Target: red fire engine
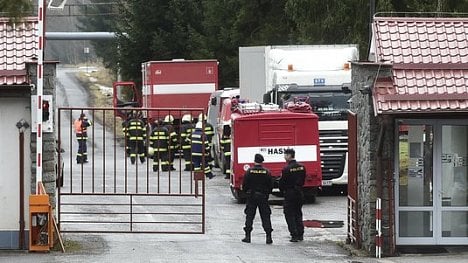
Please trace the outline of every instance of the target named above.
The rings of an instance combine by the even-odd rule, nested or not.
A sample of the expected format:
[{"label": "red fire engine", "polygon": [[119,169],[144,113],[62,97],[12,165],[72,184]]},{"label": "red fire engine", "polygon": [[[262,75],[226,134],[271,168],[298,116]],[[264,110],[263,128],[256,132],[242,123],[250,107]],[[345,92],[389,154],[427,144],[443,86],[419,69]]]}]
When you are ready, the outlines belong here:
[{"label": "red fire engine", "polygon": [[[301,111],[296,113],[294,109],[279,109],[277,105],[270,104],[246,103],[238,105],[238,110],[231,115],[232,125],[232,150],[230,187],[235,198],[240,202],[245,201],[245,194],[241,188],[245,171],[253,165],[254,156],[257,152],[264,156],[264,166],[270,170],[274,178],[279,179],[282,170],[286,163],[284,159],[284,149],[293,148],[296,153],[296,160],[305,166],[307,173],[304,188],[304,195],[308,201],[314,202],[319,188],[321,186],[322,178],[319,141],[318,118],[314,113]],[[272,194],[280,195],[277,183]]]},{"label": "red fire engine", "polygon": [[[218,62],[215,60],[172,60],[170,61],[151,61],[142,63],[142,87],[141,92],[136,86],[134,82],[114,82],[113,87],[114,94],[113,101],[114,107],[122,107],[167,108],[175,109],[192,108],[203,108],[205,113],[207,111],[208,103],[211,93],[217,90],[218,86]],[[169,114],[173,115],[174,119],[180,119],[185,112],[181,111],[149,111],[147,118],[152,119],[164,117],[164,115]],[[118,111],[115,115],[125,118],[125,111]],[[156,113],[163,116],[155,116]]]}]

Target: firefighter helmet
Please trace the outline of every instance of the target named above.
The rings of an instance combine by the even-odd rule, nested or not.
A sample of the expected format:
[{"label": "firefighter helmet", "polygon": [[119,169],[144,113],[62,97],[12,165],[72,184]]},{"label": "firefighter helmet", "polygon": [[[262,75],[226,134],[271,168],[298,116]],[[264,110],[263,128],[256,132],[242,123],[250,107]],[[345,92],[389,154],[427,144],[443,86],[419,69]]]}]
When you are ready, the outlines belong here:
[{"label": "firefighter helmet", "polygon": [[182,120],[183,124],[185,122],[189,123],[192,122],[192,116],[189,114],[185,114],[184,116],[183,114]]},{"label": "firefighter helmet", "polygon": [[199,121],[198,123],[197,121],[195,128],[198,129],[202,129],[203,127],[203,125],[201,121]]},{"label": "firefighter helmet", "polygon": [[206,121],[207,120],[207,116],[202,113],[200,113],[198,117],[198,121],[202,121],[202,120]]},{"label": "firefighter helmet", "polygon": [[172,123],[174,121],[174,117],[171,115],[166,115],[164,119],[164,123]]}]

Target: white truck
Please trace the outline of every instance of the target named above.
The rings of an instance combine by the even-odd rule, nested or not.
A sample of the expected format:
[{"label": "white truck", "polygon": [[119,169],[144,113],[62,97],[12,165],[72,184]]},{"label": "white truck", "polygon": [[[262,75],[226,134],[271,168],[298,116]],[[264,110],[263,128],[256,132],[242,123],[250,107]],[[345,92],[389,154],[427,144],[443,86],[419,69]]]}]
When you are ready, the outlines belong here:
[{"label": "white truck", "polygon": [[286,46],[267,46],[239,47],[239,72],[240,96],[254,102],[275,103],[281,105],[288,101],[298,99],[307,99],[313,110],[319,117],[320,151],[322,166],[322,187],[340,187],[346,190],[348,180],[347,163],[348,156],[347,147],[348,140],[347,111],[349,107],[348,101],[351,95],[350,87],[351,83],[351,62],[359,60],[358,45],[288,45]]},{"label": "white truck", "polygon": [[214,128],[215,135],[213,137],[212,146],[212,155],[214,158],[215,166],[220,168],[225,172],[225,160],[220,141],[222,137],[225,130],[225,125],[230,127],[231,123],[230,116],[230,108],[228,113],[223,107],[225,104],[225,100],[230,99],[239,95],[239,88],[235,87],[226,87],[222,90],[218,90],[212,93],[210,97],[208,108],[207,120]]}]

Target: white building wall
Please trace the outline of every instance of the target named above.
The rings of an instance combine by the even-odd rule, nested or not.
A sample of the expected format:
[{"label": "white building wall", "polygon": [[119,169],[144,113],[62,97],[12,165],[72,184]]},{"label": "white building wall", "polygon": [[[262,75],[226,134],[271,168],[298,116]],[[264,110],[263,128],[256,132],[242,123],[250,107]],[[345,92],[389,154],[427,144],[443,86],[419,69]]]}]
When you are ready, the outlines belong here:
[{"label": "white building wall", "polygon": [[[25,98],[11,97],[0,97],[0,216],[0,248],[9,248],[4,244],[8,244],[8,239],[10,239],[12,247],[18,247],[19,219],[19,142],[19,131],[15,124],[23,118],[29,124],[31,124],[30,96],[23,97]],[[31,132],[29,127],[24,133],[24,206],[25,232],[29,227],[29,202],[31,175],[30,138]]]}]

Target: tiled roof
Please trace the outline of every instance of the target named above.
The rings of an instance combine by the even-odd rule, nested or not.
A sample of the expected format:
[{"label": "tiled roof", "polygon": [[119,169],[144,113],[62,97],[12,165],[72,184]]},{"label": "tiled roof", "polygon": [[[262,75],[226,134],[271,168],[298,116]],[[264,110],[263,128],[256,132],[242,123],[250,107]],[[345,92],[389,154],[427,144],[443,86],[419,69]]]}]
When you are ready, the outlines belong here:
[{"label": "tiled roof", "polygon": [[37,18],[25,18],[23,22],[20,22],[14,25],[8,23],[8,18],[0,18],[0,85],[7,85],[24,84],[28,82],[26,72],[26,62],[32,62],[36,54],[36,49],[37,41],[36,37],[37,23]]},{"label": "tiled roof", "polygon": [[411,18],[406,17],[401,18],[375,17],[373,27],[375,39],[376,55],[377,62],[403,63],[468,63],[468,18],[419,18],[415,17]]},{"label": "tiled roof", "polygon": [[374,107],[378,114],[392,113],[417,113],[450,112],[468,112],[468,68],[453,69],[419,69],[393,68],[393,79],[378,79],[374,88]]},{"label": "tiled roof", "polygon": [[376,61],[393,64],[392,73],[392,78],[378,79],[373,89],[374,110],[377,114],[453,112],[468,112],[468,18],[390,18],[376,17],[374,24],[374,30],[376,53]]}]

